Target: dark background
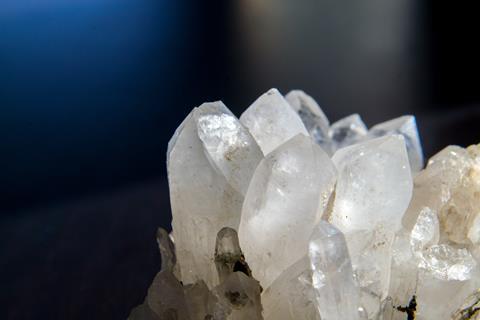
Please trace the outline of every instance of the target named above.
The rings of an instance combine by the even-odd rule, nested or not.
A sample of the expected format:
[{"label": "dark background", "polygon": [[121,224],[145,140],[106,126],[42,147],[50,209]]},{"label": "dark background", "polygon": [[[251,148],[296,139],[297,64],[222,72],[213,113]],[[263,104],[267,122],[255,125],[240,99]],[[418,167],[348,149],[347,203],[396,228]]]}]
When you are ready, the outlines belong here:
[{"label": "dark background", "polygon": [[170,214],[165,167],[166,144],[176,128],[192,108],[205,101],[221,100],[238,115],[260,94],[274,86],[284,93],[299,87],[315,97],[332,122],[353,112],[360,113],[368,126],[404,114],[416,114],[426,156],[430,156],[448,144],[467,145],[480,142],[480,50],[475,46],[479,35],[477,11],[473,6],[437,1],[391,0],[348,1],[344,0],[247,0],[215,2],[155,0],[0,0],[0,235],[0,319],[126,319],[131,308],[142,301],[149,284],[160,265],[154,235],[157,225],[169,228]]}]

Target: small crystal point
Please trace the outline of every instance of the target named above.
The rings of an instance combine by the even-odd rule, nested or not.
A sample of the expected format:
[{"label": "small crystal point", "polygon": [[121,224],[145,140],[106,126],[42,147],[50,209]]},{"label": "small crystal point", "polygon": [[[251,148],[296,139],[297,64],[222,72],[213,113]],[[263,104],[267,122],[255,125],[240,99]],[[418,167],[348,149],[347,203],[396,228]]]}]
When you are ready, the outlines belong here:
[{"label": "small crystal point", "polygon": [[310,135],[328,154],[332,154],[331,143],[328,131],[329,131],[329,121],[315,100],[304,92],[300,90],[291,90],[285,97],[285,98],[294,110],[297,112]]},{"label": "small crystal point", "polygon": [[326,221],[320,221],[313,231],[309,245],[309,250],[308,254],[311,264],[313,283],[318,309],[323,320],[352,319],[350,320],[360,319],[359,312],[360,302],[358,289],[354,281],[352,267],[346,243],[345,238],[342,232]]},{"label": "small crystal point", "polygon": [[261,150],[249,132],[221,101],[213,103],[206,103],[199,107],[196,112],[198,135],[203,144],[204,149],[207,156],[215,169],[222,174],[229,183],[240,193],[245,194],[254,171],[257,165],[263,157]]},{"label": "small crystal point", "polygon": [[219,276],[221,282],[225,281],[232,272],[239,271],[243,272],[249,276],[251,276],[251,271],[248,265],[245,261],[243,254],[240,247],[237,232],[231,228],[226,227],[219,231],[217,236],[215,254],[215,262]]},{"label": "small crystal point", "polygon": [[424,158],[415,118],[416,117],[409,115],[405,115],[376,125],[371,128],[368,133],[370,137],[379,137],[387,135],[396,134],[402,135],[404,137],[405,141],[411,168],[413,172],[418,172],[423,168]]},{"label": "small crystal point", "polygon": [[255,139],[258,144],[265,155],[269,153],[279,146],[298,134],[309,135],[301,119],[284,98],[277,89],[271,89],[260,97],[241,115],[240,120],[242,124],[246,126]]},{"label": "small crystal point", "polygon": [[330,138],[331,138],[334,150],[336,150],[359,142],[363,140],[367,135],[368,131],[366,126],[358,114],[353,114],[337,121],[331,125],[329,132]]},{"label": "small crystal point", "polygon": [[239,235],[241,247],[256,279],[266,288],[287,268],[305,255],[309,237],[314,225],[321,217],[326,206],[335,182],[335,170],[328,155],[309,137],[300,134],[293,138],[271,153],[260,163],[255,172],[243,206]]}]

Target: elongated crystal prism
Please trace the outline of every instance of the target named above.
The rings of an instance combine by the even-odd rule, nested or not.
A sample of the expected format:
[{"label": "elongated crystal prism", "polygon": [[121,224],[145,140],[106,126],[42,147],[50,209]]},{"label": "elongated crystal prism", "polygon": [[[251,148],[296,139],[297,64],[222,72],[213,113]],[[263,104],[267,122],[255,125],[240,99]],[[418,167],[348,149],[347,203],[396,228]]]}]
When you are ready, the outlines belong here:
[{"label": "elongated crystal prism", "polygon": [[215,248],[216,233],[224,227],[237,228],[240,220],[241,208],[243,201],[243,193],[248,185],[254,169],[262,157],[261,151],[249,133],[221,102],[214,103],[206,103],[194,109],[177,130],[169,144],[167,164],[172,212],[172,223],[177,253],[177,257],[183,283],[194,283],[198,280],[204,280],[210,288],[218,283],[217,271],[211,261]]},{"label": "elongated crystal prism", "polygon": [[318,309],[323,320],[352,319],[350,320],[360,319],[359,314],[359,309],[360,305],[358,288],[355,284],[353,276],[353,272],[345,239],[342,232],[329,223],[324,221],[320,221],[315,228],[312,234],[309,245],[309,257],[312,271],[313,285],[316,297]]},{"label": "elongated crystal prism", "polygon": [[308,240],[315,224],[321,217],[326,206],[335,182],[335,169],[327,154],[309,138],[300,134],[287,142],[266,157],[258,166],[252,179],[251,186],[245,198],[239,232],[240,243],[255,278],[259,280],[262,286],[268,287],[280,273],[302,257],[307,253]]}]

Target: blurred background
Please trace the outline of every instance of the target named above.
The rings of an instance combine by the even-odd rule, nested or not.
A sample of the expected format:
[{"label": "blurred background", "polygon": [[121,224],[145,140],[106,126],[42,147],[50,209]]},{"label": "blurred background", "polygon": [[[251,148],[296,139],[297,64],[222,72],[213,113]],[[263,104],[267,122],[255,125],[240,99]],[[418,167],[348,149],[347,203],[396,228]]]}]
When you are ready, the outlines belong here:
[{"label": "blurred background", "polygon": [[222,100],[237,116],[262,93],[274,86],[284,93],[292,89],[303,89],[317,100],[331,121],[358,112],[369,126],[405,114],[416,114],[425,153],[428,158],[448,144],[467,145],[480,142],[480,50],[476,45],[479,30],[475,9],[464,3],[456,5],[438,1],[390,0],[349,1],[345,0],[243,0],[218,2],[149,0],[1,0],[0,8],[0,193],[0,319],[126,319],[132,307],[142,302],[149,284],[161,266],[154,236],[157,225],[170,229],[170,213],[165,165],[166,145],[175,129],[192,108],[206,101]]}]

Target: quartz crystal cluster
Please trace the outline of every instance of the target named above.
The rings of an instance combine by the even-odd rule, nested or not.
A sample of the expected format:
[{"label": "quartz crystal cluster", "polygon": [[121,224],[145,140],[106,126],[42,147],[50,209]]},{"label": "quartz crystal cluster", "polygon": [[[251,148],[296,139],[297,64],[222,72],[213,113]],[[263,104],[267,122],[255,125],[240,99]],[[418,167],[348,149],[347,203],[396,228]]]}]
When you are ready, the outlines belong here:
[{"label": "quartz crystal cluster", "polygon": [[167,163],[173,221],[171,234],[160,228],[157,236],[162,262],[161,270],[153,280],[143,304],[132,310],[129,320],[165,319],[180,320],[259,320],[321,320],[480,319],[480,145],[466,148],[449,146],[430,159],[425,167],[414,116],[404,116],[367,128],[358,115],[354,114],[331,124],[316,102],[302,91],[292,91],[284,97],[274,88],[259,97],[238,119],[222,102],[205,103],[193,110],[175,132],[168,146]]}]

